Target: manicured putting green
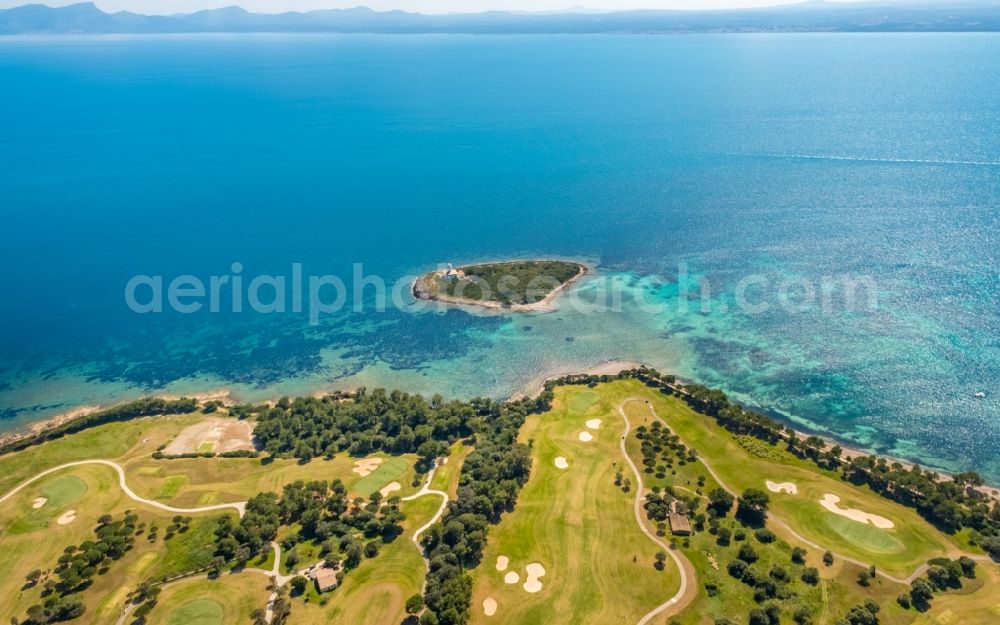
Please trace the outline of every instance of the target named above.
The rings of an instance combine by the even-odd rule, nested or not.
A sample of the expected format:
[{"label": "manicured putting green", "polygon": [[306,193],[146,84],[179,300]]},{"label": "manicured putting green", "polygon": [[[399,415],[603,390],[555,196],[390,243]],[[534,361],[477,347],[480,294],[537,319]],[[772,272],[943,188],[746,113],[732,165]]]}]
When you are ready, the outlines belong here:
[{"label": "manicured putting green", "polygon": [[222,625],[224,617],[224,610],[221,604],[213,600],[205,598],[190,602],[181,607],[174,610],[169,616],[168,625]]},{"label": "manicured putting green", "polygon": [[825,520],[828,526],[852,544],[872,552],[887,553],[894,553],[906,551],[906,546],[889,532],[870,525],[832,514],[828,514]]},{"label": "manicured putting green", "polygon": [[360,479],[352,486],[351,490],[356,493],[367,496],[379,490],[390,482],[398,478],[405,473],[408,467],[407,462],[401,458],[388,458],[383,462],[370,474]]},{"label": "manicured putting green", "polygon": [[71,475],[64,475],[53,479],[45,483],[41,489],[41,496],[47,499],[46,506],[50,506],[54,508],[59,508],[78,500],[86,493],[88,489],[86,483],[78,477]]},{"label": "manicured putting green", "polygon": [[589,390],[579,390],[572,394],[568,399],[567,406],[570,412],[577,413],[584,413],[597,403],[600,398],[598,391]]},{"label": "manicured putting green", "polygon": [[[82,499],[88,489],[87,484],[78,477],[71,475],[62,475],[42,482],[40,487],[27,501],[26,510],[8,526],[7,531],[11,534],[24,534],[43,529],[48,527],[49,523],[62,514],[72,504]],[[31,509],[31,502],[36,497],[41,497],[47,499],[43,506],[37,509]]]}]

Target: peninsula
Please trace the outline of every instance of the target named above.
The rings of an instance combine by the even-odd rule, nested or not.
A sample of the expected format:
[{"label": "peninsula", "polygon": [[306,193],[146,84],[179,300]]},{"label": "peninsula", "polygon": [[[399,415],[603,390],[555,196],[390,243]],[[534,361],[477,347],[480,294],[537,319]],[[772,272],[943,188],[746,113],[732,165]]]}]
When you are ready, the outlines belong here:
[{"label": "peninsula", "polygon": [[518,260],[453,267],[450,263],[444,268],[421,275],[414,282],[412,291],[415,298],[458,305],[478,306],[490,309],[524,312],[535,311],[551,311],[555,309],[554,300],[561,291],[588,272],[587,266],[576,262],[549,260]]},{"label": "peninsula", "polygon": [[342,622],[373,624],[520,625],[552,612],[582,625],[615,622],[640,625],[923,625],[933,622],[993,623],[1000,575],[1000,503],[973,487],[983,482],[974,472],[947,478],[873,457],[853,457],[733,403],[721,392],[637,365],[624,371],[570,375],[547,380],[537,395],[501,402],[486,399],[454,400],[376,389],[241,405],[191,399],[146,399],[90,414],[0,448],[0,620],[26,625],[70,623],[174,625],[178,623],[296,625]]}]

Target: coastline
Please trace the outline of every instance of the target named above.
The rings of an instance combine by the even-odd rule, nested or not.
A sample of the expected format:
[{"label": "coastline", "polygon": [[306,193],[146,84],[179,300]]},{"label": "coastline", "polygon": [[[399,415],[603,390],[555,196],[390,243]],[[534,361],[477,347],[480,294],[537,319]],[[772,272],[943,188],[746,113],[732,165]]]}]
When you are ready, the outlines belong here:
[{"label": "coastline", "polygon": [[37,435],[51,429],[59,427],[73,421],[115,406],[147,398],[161,399],[171,401],[186,397],[200,402],[217,401],[226,407],[239,403],[233,398],[231,390],[226,389],[215,389],[205,392],[181,395],[174,393],[157,393],[149,395],[143,395],[111,404],[103,405],[92,405],[80,406],[51,417],[34,422],[9,431],[0,433],[0,445],[4,445]]},{"label": "coastline", "polygon": [[[199,402],[216,401],[227,407],[239,403],[233,395],[233,391],[225,388],[216,388],[193,394],[159,393],[143,395],[109,405],[92,405],[80,406],[50,418],[38,421],[14,430],[0,434],[0,446],[45,432],[75,420],[112,407],[147,397],[168,400],[176,400],[184,397],[198,400]],[[589,367],[569,366],[550,369],[537,375],[525,385],[524,389],[510,397],[507,401],[515,401],[526,397],[535,398],[541,394],[547,382],[569,375],[616,375],[624,371],[649,366],[635,361],[609,359]],[[814,436],[824,441],[827,447],[838,446],[842,449],[841,458],[848,460],[857,457],[879,457],[891,463],[898,463],[908,470],[916,466],[938,473],[942,479],[950,479],[955,472],[878,452],[863,449],[822,432],[812,432],[791,426],[787,420],[779,417],[775,419],[781,422],[799,438]],[[1000,484],[987,483],[976,489],[989,498],[1000,500]],[[313,391],[309,396],[320,397],[336,392],[350,389],[325,388]],[[691,382],[675,375],[676,385],[683,387]],[[277,403],[277,396],[259,403]],[[758,408],[747,407],[752,410],[762,411]]]},{"label": "coastline", "polygon": [[[426,280],[438,274],[438,271],[429,272],[416,277],[411,285],[411,293],[415,299],[430,302],[439,302],[443,304],[459,307],[468,307],[501,313],[510,312],[553,312],[559,309],[555,304],[556,298],[571,285],[593,271],[592,267],[585,263],[577,261],[565,261],[578,265],[579,269],[577,274],[559,285],[547,294],[543,299],[531,304],[514,304],[507,306],[495,301],[483,301],[438,294],[431,294],[421,287]],[[500,265],[524,262],[520,260],[506,260],[493,263],[478,263],[481,264]],[[551,259],[541,259],[546,261]]]}]

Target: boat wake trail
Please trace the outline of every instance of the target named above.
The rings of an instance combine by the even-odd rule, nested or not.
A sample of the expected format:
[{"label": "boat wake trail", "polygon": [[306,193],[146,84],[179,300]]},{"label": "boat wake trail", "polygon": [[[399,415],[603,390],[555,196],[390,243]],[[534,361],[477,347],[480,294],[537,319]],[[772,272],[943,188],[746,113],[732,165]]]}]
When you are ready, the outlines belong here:
[{"label": "boat wake trail", "polygon": [[918,159],[896,158],[864,157],[850,156],[774,153],[727,152],[726,156],[780,159],[838,161],[881,163],[916,164],[947,165],[993,167],[1000,167],[1000,161],[951,160],[947,159]]}]

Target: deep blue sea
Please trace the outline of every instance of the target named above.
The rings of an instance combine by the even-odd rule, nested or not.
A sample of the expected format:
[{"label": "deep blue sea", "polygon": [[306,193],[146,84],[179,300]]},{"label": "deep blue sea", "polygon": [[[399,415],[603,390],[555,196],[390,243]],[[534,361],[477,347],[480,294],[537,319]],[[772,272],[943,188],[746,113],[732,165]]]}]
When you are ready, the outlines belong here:
[{"label": "deep blue sea", "polygon": [[[364,384],[457,396],[510,396],[545,374],[583,369],[613,358],[640,361],[725,390],[742,401],[862,447],[948,469],[977,469],[1000,483],[1000,35],[476,36],[235,36],[0,38],[0,429],[8,430],[82,406],[107,404],[149,393],[226,389],[248,401]],[[597,311],[565,306],[555,313],[499,316],[416,310],[409,301],[377,312],[373,296],[346,296],[347,308],[311,322],[305,313],[208,311],[137,314],[126,305],[125,286],[134,275],[178,277],[289,275],[297,262],[306,275],[335,274],[350,285],[354,262],[389,283],[441,264],[515,257],[584,259],[598,270],[569,293],[587,303],[616,292],[618,303]],[[843,276],[863,281],[876,296],[848,306],[845,290],[825,287]]]}]

